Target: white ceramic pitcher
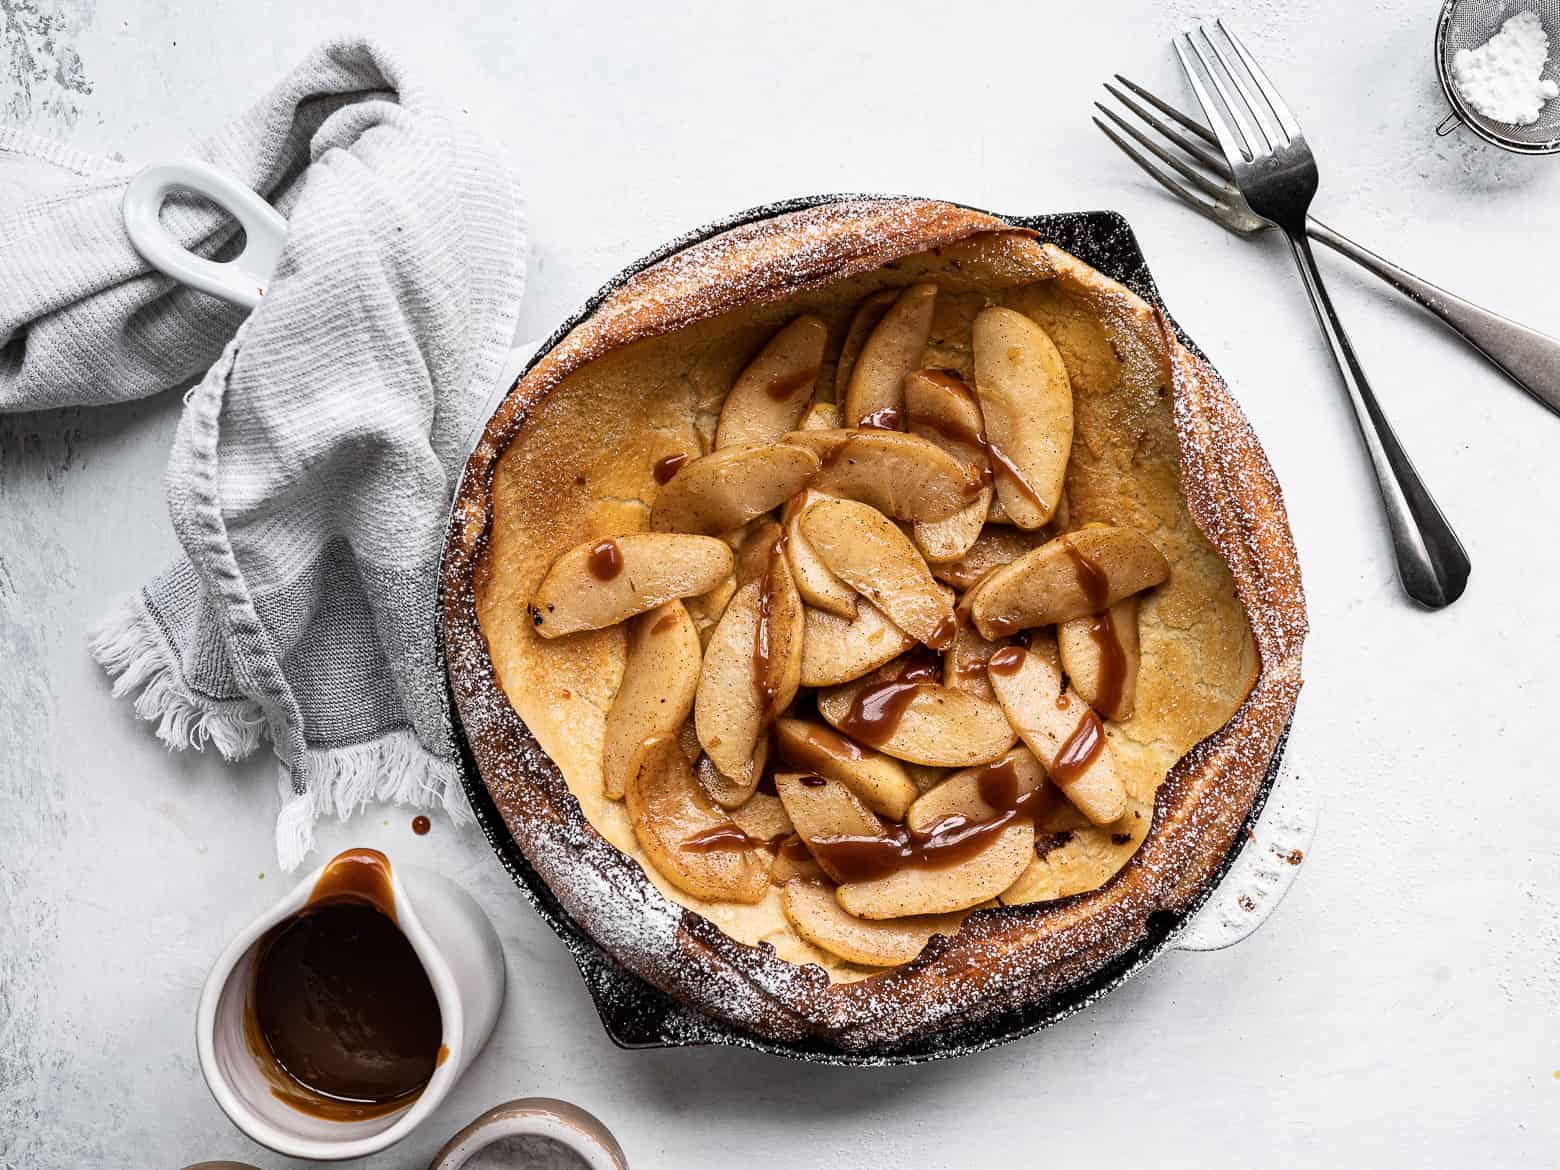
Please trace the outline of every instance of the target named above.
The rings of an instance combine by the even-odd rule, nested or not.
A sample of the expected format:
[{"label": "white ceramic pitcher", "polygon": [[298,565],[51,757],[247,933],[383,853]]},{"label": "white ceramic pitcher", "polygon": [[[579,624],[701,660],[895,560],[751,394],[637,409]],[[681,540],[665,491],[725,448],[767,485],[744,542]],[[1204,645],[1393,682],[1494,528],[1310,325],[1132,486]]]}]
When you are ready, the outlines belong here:
[{"label": "white ceramic pitcher", "polygon": [[273,1095],[266,1055],[256,1055],[246,1029],[246,1010],[261,940],[268,931],[304,909],[334,858],[299,882],[290,893],[243,929],[217,960],[203,987],[197,1018],[197,1047],[202,1072],[218,1104],[239,1129],[259,1143],[287,1156],[319,1160],[358,1158],[384,1149],[411,1132],[440,1104],[486,1042],[495,1025],[505,988],[505,966],[498,935],[472,898],[447,877],[415,866],[398,867],[386,858],[396,921],[429,976],[441,1014],[444,1057],[419,1095],[403,1108],[379,1117],[350,1121],[330,1120],[302,1112]]}]

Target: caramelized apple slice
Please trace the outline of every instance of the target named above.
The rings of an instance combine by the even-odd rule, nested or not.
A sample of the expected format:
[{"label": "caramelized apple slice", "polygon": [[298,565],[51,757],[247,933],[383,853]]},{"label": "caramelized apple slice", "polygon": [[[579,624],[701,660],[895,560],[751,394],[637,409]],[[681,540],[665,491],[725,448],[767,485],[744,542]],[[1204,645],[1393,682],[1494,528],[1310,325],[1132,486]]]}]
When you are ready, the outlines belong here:
[{"label": "caramelized apple slice", "polygon": [[1027,316],[1008,308],[990,307],[975,318],[972,335],[976,387],[992,456],[996,490],[1008,520],[1024,529],[1037,529],[1051,519],[1060,498],[1073,437],[1073,402],[1069,377],[1061,356],[1045,331]]},{"label": "caramelized apple slice", "polygon": [[825,565],[844,581],[867,598],[906,634],[937,649],[944,649],[952,640],[954,625],[953,608],[915,548],[903,532],[878,510],[853,500],[824,499],[810,506],[800,517],[801,529]]},{"label": "caramelized apple slice", "polygon": [[[929,682],[910,684],[894,683],[895,663],[860,681],[818,692],[818,707],[825,720],[848,736],[904,761],[944,767],[964,767],[993,761],[1013,746],[1017,738],[998,703],[983,700],[967,692]],[[874,707],[892,707],[894,698],[904,703],[896,718],[889,711],[881,719],[872,717]],[[890,687],[908,686],[908,691],[890,694]],[[858,699],[862,699],[861,711],[852,713]],[[886,698],[888,703],[873,703]]]},{"label": "caramelized apple slice", "polygon": [[950,773],[950,769],[938,767],[905,762],[904,766],[908,775],[917,788],[918,793],[923,794],[940,784]]},{"label": "caramelized apple slice", "polygon": [[705,651],[694,707],[695,724],[702,748],[722,774],[750,792],[760,776],[759,744],[772,712],[789,704],[799,683],[802,634],[802,609],[782,556],[776,560],[775,586],[771,589],[767,664],[760,649],[761,606],[765,590],[764,581],[753,581],[739,590],[720,621]]},{"label": "caramelized apple slice", "polygon": [[943,659],[943,677],[947,686],[966,691],[984,700],[995,701],[987,675],[987,663],[991,655],[999,648],[999,644],[986,639],[973,626],[960,622]]},{"label": "caramelized apple slice", "polygon": [[800,528],[800,516],[810,505],[824,498],[818,493],[806,489],[786,503],[782,517],[787,538],[786,551],[798,590],[806,603],[831,614],[847,619],[854,618],[857,604],[857,593],[829,569],[818,555]]},{"label": "caramelized apple slice", "polygon": [[890,307],[899,299],[900,289],[884,288],[869,295],[859,303],[847,330],[836,366],[833,397],[836,403],[842,402],[851,375],[867,340]]},{"label": "caramelized apple slice", "polygon": [[804,413],[796,429],[802,431],[834,430],[840,428],[839,409],[835,403],[813,402]]},{"label": "caramelized apple slice", "polygon": [[799,835],[794,835],[778,843],[770,868],[771,884],[782,887],[795,880],[817,883],[829,882],[828,876],[818,864]]},{"label": "caramelized apple slice", "polygon": [[746,849],[706,851],[686,846],[689,842],[732,823],[703,793],[673,736],[653,741],[625,786],[626,802],[638,843],[661,876],[685,892],[703,900],[755,903],[763,898],[768,888],[767,860]]},{"label": "caramelized apple slice", "polygon": [[1058,625],[1057,634],[1062,665],[1069,680],[1086,702],[1106,718],[1117,721],[1127,720],[1133,714],[1140,657],[1137,596],[1132,596],[1115,603],[1104,614],[1073,618]]},{"label": "caramelized apple slice", "polygon": [[761,579],[768,569],[771,557],[776,554],[775,544],[784,536],[779,524],[766,517],[751,524],[744,532],[736,551],[735,578],[738,589],[753,581]]},{"label": "caramelized apple slice", "polygon": [[729,573],[717,586],[706,593],[684,599],[685,608],[694,622],[699,634],[701,646],[707,645],[708,641],[737,588],[735,576]]},{"label": "caramelized apple slice", "polygon": [[934,915],[875,922],[854,917],[843,910],[832,891],[820,885],[796,881],[787,884],[782,898],[786,917],[803,939],[849,962],[867,966],[890,967],[909,962],[919,954],[934,935],[954,936],[962,923],[963,914]]},{"label": "caramelized apple slice", "polygon": [[1054,624],[1101,611],[1135,593],[1162,583],[1169,575],[1169,563],[1148,538],[1132,529],[1096,525],[1056,538],[996,571],[980,585],[978,595],[969,602],[970,614],[980,632],[988,638],[999,638],[1026,628]]},{"label": "caramelized apple slice", "polygon": [[732,550],[722,541],[704,536],[663,533],[639,533],[583,543],[563,553],[548,570],[530,603],[530,618],[537,633],[545,639],[610,626],[677,599],[697,595],[716,588],[733,569]]},{"label": "caramelized apple slice", "polygon": [[[778,773],[775,778],[777,792],[798,834],[811,848],[814,842],[844,838],[881,837],[886,831],[881,821],[843,784],[817,775],[802,773]],[[815,857],[819,864],[832,877],[836,877],[825,857]]]},{"label": "caramelized apple slice", "polygon": [[777,441],[784,433],[796,428],[813,395],[828,335],[824,321],[811,314],[800,316],[779,331],[740,375],[722,405],[713,445],[718,449],[741,443],[765,443]]},{"label": "caramelized apple slice", "polygon": [[1094,712],[1071,687],[1065,688],[1054,645],[1038,641],[1028,650],[1011,646],[993,657],[987,668],[991,683],[1009,723],[1044,766],[1052,782],[1093,824],[1108,824],[1120,818],[1126,809],[1126,792],[1112,748]]},{"label": "caramelized apple slice", "polygon": [[801,683],[808,687],[828,687],[860,679],[915,646],[915,640],[887,619],[880,610],[864,599],[858,599],[856,617],[848,619],[813,608],[807,608],[805,615]]},{"label": "caramelized apple slice", "polygon": [[808,484],[818,470],[819,460],[810,450],[788,443],[740,443],[722,448],[686,463],[672,480],[659,490],[651,510],[650,529],[660,532],[725,533],[778,506]]},{"label": "caramelized apple slice", "polygon": [[1034,827],[1028,820],[1014,820],[993,833],[974,855],[950,865],[933,867],[907,866],[880,878],[842,883],[835,894],[840,905],[848,914],[867,919],[889,919],[956,912],[978,906],[1008,890],[1034,857]]},{"label": "caramelized apple slice", "polygon": [[939,579],[959,590],[969,590],[991,570],[1007,564],[1046,542],[1048,538],[1044,533],[1003,526],[995,526],[995,516],[960,559],[952,562],[931,563],[931,571]]},{"label": "caramelized apple slice", "polygon": [[[910,434],[925,438],[974,470],[983,485],[989,484],[990,467],[983,443],[981,413],[972,391],[955,375],[943,370],[918,370],[906,378],[904,388],[906,410]],[[994,490],[989,486],[982,486],[972,501],[945,520],[917,522],[914,529],[915,543],[929,562],[957,561],[965,555],[978,537],[985,525]]]},{"label": "caramelized apple slice", "polygon": [[994,806],[985,799],[983,787],[994,776],[1010,781],[1015,796],[1022,796],[1046,785],[1046,774],[1035,756],[1025,746],[1016,746],[990,764],[960,770],[949,775],[939,784],[918,798],[910,808],[903,822],[914,831],[924,833],[951,817],[960,816],[970,821],[989,821],[999,816],[1008,809]]},{"label": "caramelized apple slice", "polygon": [[607,796],[620,800],[643,743],[649,740],[675,735],[692,710],[700,673],[701,647],[695,624],[680,601],[672,601],[634,619],[630,625],[624,676],[605,720],[604,745],[604,789]]},{"label": "caramelized apple slice", "polygon": [[731,820],[751,838],[767,842],[774,842],[794,832],[794,826],[781,800],[777,796],[762,792],[756,792],[739,807],[731,810]]},{"label": "caramelized apple slice", "polygon": [[697,781],[712,801],[724,809],[736,810],[744,806],[756,795],[756,789],[766,766],[769,744],[767,737],[760,737],[755,745],[752,766],[748,773],[741,779],[726,777],[702,750],[698,751],[693,765]]},{"label": "caramelized apple slice", "polygon": [[894,820],[901,820],[919,793],[899,761],[858,744],[826,726],[797,719],[779,719],[775,726],[776,750],[788,765],[805,769],[843,784],[872,809]]},{"label": "caramelized apple slice", "polygon": [[978,473],[926,439],[894,431],[857,430],[791,431],[783,441],[809,450],[819,458],[821,467],[811,486],[827,495],[859,500],[901,520],[916,521],[940,520],[956,514],[978,496],[980,489]]},{"label": "caramelized apple slice", "polygon": [[919,366],[930,334],[937,292],[936,284],[921,281],[907,288],[887,311],[868,337],[851,370],[844,397],[842,416],[848,426],[876,425],[888,429],[898,429],[903,416],[903,382],[905,377]]}]

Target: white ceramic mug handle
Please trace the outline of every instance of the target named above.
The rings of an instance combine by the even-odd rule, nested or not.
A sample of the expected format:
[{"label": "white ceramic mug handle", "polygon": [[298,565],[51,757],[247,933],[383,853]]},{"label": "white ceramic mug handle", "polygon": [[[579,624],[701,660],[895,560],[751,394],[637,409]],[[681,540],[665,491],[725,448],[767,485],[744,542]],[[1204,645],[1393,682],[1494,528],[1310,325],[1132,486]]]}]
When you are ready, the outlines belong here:
[{"label": "white ceramic mug handle", "polygon": [[[134,177],[124,195],[122,208],[127,231],[137,251],[150,265],[179,282],[249,309],[258,305],[281,254],[287,234],[287,221],[267,202],[229,174],[201,160],[186,160],[149,166]],[[234,259],[219,263],[191,252],[173,239],[160,222],[161,207],[172,192],[187,190],[212,201],[237,219],[246,233],[243,250]]]},{"label": "white ceramic mug handle", "polygon": [[1280,766],[1280,773],[1252,833],[1252,837],[1207,902],[1172,941],[1172,948],[1190,951],[1212,951],[1231,946],[1250,936],[1270,917],[1294,883],[1312,847],[1319,820],[1319,799],[1306,766],[1289,750]]}]

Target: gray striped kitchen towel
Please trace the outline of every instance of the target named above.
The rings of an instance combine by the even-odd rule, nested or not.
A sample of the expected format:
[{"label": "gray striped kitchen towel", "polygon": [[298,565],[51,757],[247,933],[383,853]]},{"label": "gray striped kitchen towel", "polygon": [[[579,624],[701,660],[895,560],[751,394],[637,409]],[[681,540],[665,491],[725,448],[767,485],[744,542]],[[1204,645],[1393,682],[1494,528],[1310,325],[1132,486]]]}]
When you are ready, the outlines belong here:
[{"label": "gray striped kitchen towel", "polygon": [[[241,118],[192,152],[239,177],[289,218],[289,241],[261,305],[249,315],[151,272],[126,237],[118,204],[134,167],[92,160],[14,131],[0,130],[0,410],[28,410],[147,397],[204,375],[188,394],[165,478],[169,511],[185,556],[141,590],[91,638],[91,651],[170,748],[213,747],[229,760],[248,755],[268,738],[280,762],[283,799],[276,831],[280,862],[292,868],[311,850],[315,820],[329,811],[344,817],[370,799],[463,812],[437,655],[433,599],[446,510],[466,437],[506,363],[523,290],[525,235],[514,181],[497,154],[423,90],[381,48],[358,40],[323,45]],[[237,225],[193,200],[169,204],[163,222],[188,247],[219,256]]]}]

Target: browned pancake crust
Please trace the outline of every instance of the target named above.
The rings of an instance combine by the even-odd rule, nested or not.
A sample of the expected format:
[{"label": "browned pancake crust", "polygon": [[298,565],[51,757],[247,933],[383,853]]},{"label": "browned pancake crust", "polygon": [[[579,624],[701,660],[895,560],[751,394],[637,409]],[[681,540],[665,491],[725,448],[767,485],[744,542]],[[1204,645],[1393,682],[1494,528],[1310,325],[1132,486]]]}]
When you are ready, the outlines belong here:
[{"label": "browned pancake crust", "polygon": [[826,205],[747,225],[680,252],[629,280],[543,358],[506,398],[469,460],[457,496],[442,578],[444,632],[455,700],[482,776],[519,847],[574,920],[624,966],[680,1000],[754,1034],[781,1042],[817,1037],[848,1051],[886,1050],[926,1034],[1041,1001],[1102,967],[1144,938],[1150,913],[1184,908],[1215,874],[1250,811],[1298,695],[1305,612],[1298,567],[1279,487],[1249,426],[1211,367],[1179,344],[1162,313],[1057,249],[1047,249],[1057,277],[1088,285],[1158,337],[1167,360],[1183,491],[1197,526],[1228,565],[1261,664],[1247,698],[1226,724],[1179,760],[1157,793],[1151,832],[1125,867],[1100,889],[1055,901],[974,913],[954,939],[931,945],[915,962],[853,983],[832,983],[823,969],[783,962],[766,946],[746,946],[661,894],[639,865],[594,830],[558,769],[504,697],[479,621],[477,599],[493,505],[494,472],[506,448],[566,375],[637,340],[665,334],[748,305],[773,302],[985,233],[1014,230],[988,216],[933,201],[877,200]]}]

